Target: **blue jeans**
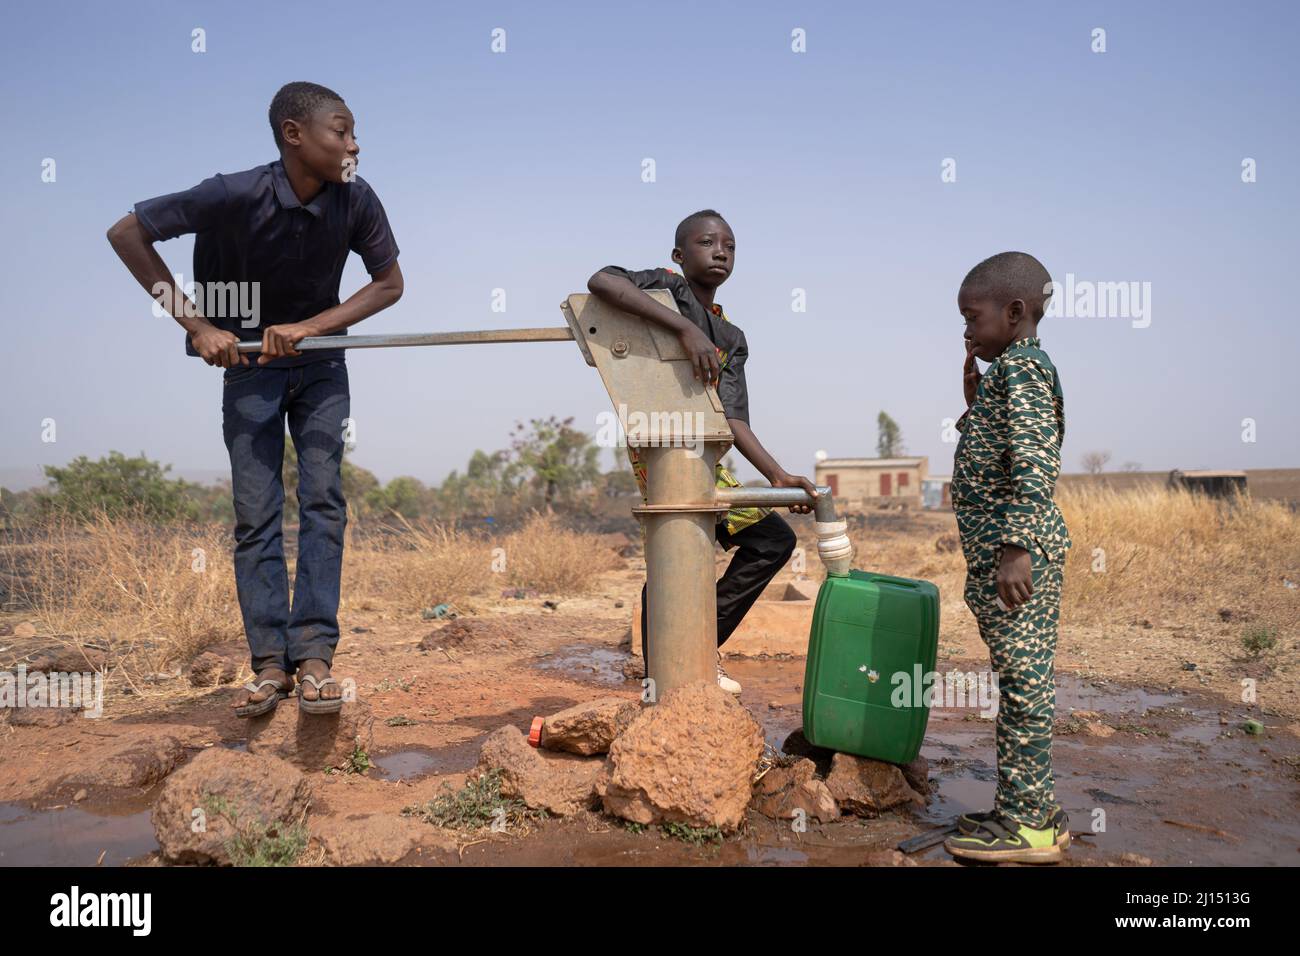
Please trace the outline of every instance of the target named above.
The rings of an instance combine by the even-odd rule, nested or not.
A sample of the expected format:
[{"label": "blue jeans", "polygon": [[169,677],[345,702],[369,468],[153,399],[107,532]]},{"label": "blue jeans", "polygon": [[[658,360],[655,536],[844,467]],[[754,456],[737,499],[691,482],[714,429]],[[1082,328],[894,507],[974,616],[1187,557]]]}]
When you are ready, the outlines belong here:
[{"label": "blue jeans", "polygon": [[[346,364],[338,358],[287,368],[240,366],[225,371],[223,389],[223,434],[231,460],[234,507],[236,514],[234,564],[238,596],[254,672],[275,666],[291,674],[303,659],[321,659],[330,664],[339,638],[337,617],[346,513],[341,476],[344,422],[351,410]],[[286,418],[298,460],[299,540],[292,609],[290,603],[282,530],[284,491],[282,479]]]}]

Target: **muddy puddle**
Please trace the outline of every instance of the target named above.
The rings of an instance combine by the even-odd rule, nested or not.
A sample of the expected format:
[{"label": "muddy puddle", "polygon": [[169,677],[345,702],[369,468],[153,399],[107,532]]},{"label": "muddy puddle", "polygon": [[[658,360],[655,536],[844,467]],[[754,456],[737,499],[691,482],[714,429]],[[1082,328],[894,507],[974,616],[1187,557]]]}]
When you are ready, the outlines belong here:
[{"label": "muddy puddle", "polygon": [[[1162,692],[1059,674],[1053,752],[1057,797],[1068,813],[1075,842],[1069,856],[1075,863],[1102,863],[1132,853],[1166,865],[1300,865],[1300,788],[1295,763],[1300,741],[1277,730],[1255,737],[1242,732],[1244,719],[1260,715],[1230,701],[1179,692]],[[921,753],[929,762],[933,795],[924,813],[915,813],[914,822],[921,830],[949,824],[960,813],[991,808],[996,785],[994,722],[973,709],[933,709]],[[738,660],[727,662],[727,671],[746,688],[741,698],[763,724],[766,739],[778,746],[800,723],[803,661]],[[918,860],[937,862],[950,859],[940,845],[915,855]],[[1088,725],[1106,735],[1088,733]],[[1072,717],[1078,711],[1095,716]]]},{"label": "muddy puddle", "polygon": [[[1058,674],[1054,761],[1057,797],[1069,814],[1075,841],[1067,860],[1074,864],[1106,864],[1131,853],[1160,865],[1300,865],[1300,781],[1295,777],[1300,741],[1278,730],[1251,737],[1240,730],[1245,717],[1258,715],[1221,698],[1152,690]],[[921,754],[929,760],[932,797],[924,812],[892,813],[872,822],[848,817],[794,837],[781,825],[762,821],[720,848],[693,848],[656,838],[615,833],[570,844],[564,855],[572,862],[644,865],[652,862],[757,865],[853,864],[912,836],[950,824],[959,813],[991,808],[996,787],[993,722],[974,709],[933,709]],[[803,660],[728,659],[725,669],[745,687],[740,699],[762,723],[765,739],[778,749],[801,724]],[[562,862],[543,836],[508,847],[485,849],[479,862]],[[938,863],[951,859],[939,845],[913,855],[919,863]],[[1096,716],[1073,717],[1078,710]]]},{"label": "muddy puddle", "polygon": [[479,736],[454,744],[438,748],[414,747],[372,756],[372,761],[380,777],[392,781],[411,781],[429,776],[462,773],[471,769],[477,762],[483,736]]},{"label": "muddy puddle", "polygon": [[622,667],[628,656],[625,652],[604,646],[596,646],[584,644],[572,644],[542,655],[536,660],[533,666],[540,670],[557,672],[576,680],[606,685],[622,685],[626,682]]},{"label": "muddy puddle", "polygon": [[[1143,689],[1059,674],[1054,759],[1057,792],[1076,838],[1066,862],[1077,865],[1105,865],[1133,853],[1158,865],[1300,865],[1300,740],[1273,727],[1276,721],[1226,699],[1200,694]],[[471,865],[738,865],[761,866],[848,865],[888,861],[889,851],[902,840],[945,826],[960,812],[990,808],[995,790],[994,724],[973,709],[934,709],[922,750],[930,765],[931,799],[924,811],[895,812],[867,822],[850,816],[794,834],[789,824],[752,816],[743,834],[720,845],[690,846],[650,828],[637,834],[608,819],[545,821],[533,833],[470,846],[458,860]],[[156,850],[146,801],[129,805],[44,808],[16,803],[0,804],[0,865],[122,865]],[[483,736],[508,723],[526,731],[534,716],[551,714],[576,702],[554,693],[502,714],[461,714],[449,722],[472,730],[466,739],[438,747],[409,746],[372,756],[378,777],[399,782],[468,771],[475,764]],[[741,700],[762,724],[765,739],[779,750],[801,725],[803,660],[728,659],[724,667],[744,688]],[[536,660],[535,667],[562,673],[580,683],[626,687],[620,668],[625,655],[612,647],[569,645]],[[913,855],[920,864],[948,862],[940,845]],[[1240,728],[1247,716],[1263,720],[1267,732],[1251,737]]]},{"label": "muddy puddle", "polygon": [[0,866],[121,866],[158,848],[148,808],[121,813],[98,813],[72,806],[55,809],[39,809],[24,804],[0,803]]}]

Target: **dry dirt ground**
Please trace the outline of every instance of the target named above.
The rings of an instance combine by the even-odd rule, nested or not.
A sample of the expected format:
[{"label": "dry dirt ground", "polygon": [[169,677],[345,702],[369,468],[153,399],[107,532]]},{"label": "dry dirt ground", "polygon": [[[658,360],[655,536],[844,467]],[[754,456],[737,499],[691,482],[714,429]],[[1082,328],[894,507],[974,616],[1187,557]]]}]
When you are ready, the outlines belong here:
[{"label": "dry dirt ground", "polygon": [[[968,710],[933,710],[922,755],[929,760],[933,794],[926,809],[891,812],[871,821],[850,816],[800,832],[752,813],[743,831],[719,844],[690,845],[652,828],[636,833],[595,812],[537,822],[526,832],[466,834],[438,829],[399,812],[462,784],[487,733],[509,723],[527,731],[532,719],[599,696],[638,697],[640,685],[623,677],[631,610],[645,567],[635,556],[624,569],[608,573],[588,598],[558,598],[552,610],[543,594],[485,602],[436,650],[420,650],[424,636],[459,622],[423,621],[417,614],[357,609],[344,614],[335,674],[352,678],[374,713],[373,768],[361,774],[313,774],[312,840],[301,863],[673,865],[952,864],[940,846],[905,857],[894,849],[900,840],[926,833],[963,810],[989,807],[994,789],[993,723]],[[1128,633],[1064,630],[1058,660],[1057,734],[1053,748],[1059,795],[1076,835],[1068,865],[1300,864],[1300,745],[1295,688],[1274,687],[1260,698],[1283,701],[1273,708],[1243,706],[1232,694],[1242,666],[1202,636],[1166,632],[1135,623]],[[148,810],[158,784],[128,793],[113,789],[105,754],[149,754],[161,734],[178,739],[181,761],[207,747],[241,747],[247,727],[229,711],[234,687],[177,691],[162,700],[108,705],[103,720],[74,719],[53,727],[0,725],[0,864],[147,865],[158,861]],[[803,659],[730,659],[727,670],[744,685],[742,699],[777,748],[799,726]],[[953,581],[944,580],[939,670],[987,667],[987,656]],[[1242,731],[1248,717],[1263,721],[1262,735]],[[88,782],[75,792],[62,783],[70,774]],[[1189,656],[1202,661],[1197,670],[1184,669]]]}]

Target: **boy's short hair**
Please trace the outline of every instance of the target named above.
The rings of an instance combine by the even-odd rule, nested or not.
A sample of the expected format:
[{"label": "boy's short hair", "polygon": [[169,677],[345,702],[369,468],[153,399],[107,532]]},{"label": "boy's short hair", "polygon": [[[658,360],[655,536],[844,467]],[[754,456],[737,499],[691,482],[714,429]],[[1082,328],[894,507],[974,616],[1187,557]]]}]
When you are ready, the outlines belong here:
[{"label": "boy's short hair", "polygon": [[281,133],[281,127],[284,121],[288,119],[303,121],[322,108],[338,103],[344,103],[343,98],[332,90],[318,84],[302,81],[296,81],[284,85],[277,91],[270,105],[268,113],[277,148],[282,150],[284,145]]},{"label": "boy's short hair", "polygon": [[704,209],[691,214],[681,221],[676,228],[674,239],[674,247],[679,248],[685,243],[690,226],[696,222],[708,219],[715,219],[724,223],[730,228],[729,223],[714,209]]},{"label": "boy's short hair", "polygon": [[1003,252],[987,258],[970,270],[960,286],[970,294],[985,296],[1003,305],[1016,299],[1022,299],[1029,308],[1034,322],[1042,318],[1046,301],[1050,296],[1051,277],[1043,265],[1033,256],[1020,252]]}]

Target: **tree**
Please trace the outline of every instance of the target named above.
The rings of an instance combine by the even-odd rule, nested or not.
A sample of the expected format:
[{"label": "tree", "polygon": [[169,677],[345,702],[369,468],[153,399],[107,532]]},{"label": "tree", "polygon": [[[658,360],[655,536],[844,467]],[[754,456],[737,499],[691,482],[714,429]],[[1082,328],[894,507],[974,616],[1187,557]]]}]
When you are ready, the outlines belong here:
[{"label": "tree", "polygon": [[879,458],[893,458],[902,456],[906,451],[900,427],[883,409],[879,414],[877,419],[878,431],[877,454]]},{"label": "tree", "polygon": [[64,467],[44,466],[45,474],[52,484],[51,489],[41,494],[40,509],[44,514],[59,513],[83,520],[102,512],[112,517],[136,517],[152,521],[165,522],[196,517],[197,510],[187,491],[193,486],[183,480],[168,478],[166,474],[172,468],[146,458],[143,453],[131,459],[116,451],[111,451],[109,455],[96,461],[80,456]]},{"label": "tree", "polygon": [[1086,472],[1093,475],[1101,474],[1104,470],[1111,457],[1110,451],[1093,451],[1085,453],[1082,457],[1082,465]]},{"label": "tree", "polygon": [[568,499],[577,491],[596,482],[600,476],[598,460],[599,448],[590,436],[571,427],[573,417],[561,421],[552,416],[547,419],[533,419],[527,427],[521,422],[517,423],[512,441],[513,460],[507,470],[508,476],[522,475],[535,491],[541,494],[547,512],[557,498]]},{"label": "tree", "polygon": [[395,513],[407,519],[416,519],[428,509],[430,492],[426,486],[416,478],[408,476],[400,476],[393,479],[384,486],[371,491],[367,497],[367,502],[373,510],[382,513]]},{"label": "tree", "polygon": [[435,496],[439,513],[448,516],[456,516],[467,512],[477,514],[490,515],[495,513],[503,496],[513,494],[517,484],[506,474],[510,457],[506,451],[486,452],[475,450],[463,475],[453,470],[438,488]]}]

